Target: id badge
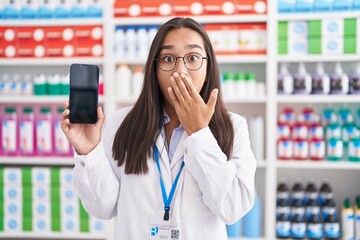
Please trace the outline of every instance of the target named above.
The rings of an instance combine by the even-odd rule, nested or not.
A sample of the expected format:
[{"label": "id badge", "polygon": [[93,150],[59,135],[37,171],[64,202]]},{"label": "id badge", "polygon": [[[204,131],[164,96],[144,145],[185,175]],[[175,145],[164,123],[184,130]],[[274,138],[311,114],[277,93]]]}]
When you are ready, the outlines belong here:
[{"label": "id badge", "polygon": [[157,218],[151,220],[149,230],[150,240],[181,240],[181,227],[179,222],[175,222],[170,220],[169,221],[165,221],[161,219]]}]

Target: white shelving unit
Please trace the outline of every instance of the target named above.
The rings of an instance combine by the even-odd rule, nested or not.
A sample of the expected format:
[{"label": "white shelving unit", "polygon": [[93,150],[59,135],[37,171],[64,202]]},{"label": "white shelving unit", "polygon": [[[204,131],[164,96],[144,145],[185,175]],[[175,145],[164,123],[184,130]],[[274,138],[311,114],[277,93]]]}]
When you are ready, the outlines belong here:
[{"label": "white shelving unit", "polygon": [[[307,55],[297,56],[277,56],[277,21],[290,21],[332,18],[358,18],[359,12],[330,13],[322,14],[277,14],[277,0],[268,1],[268,15],[205,16],[194,16],[193,18],[201,23],[238,23],[267,22],[267,42],[268,48],[266,56],[242,55],[220,56],[216,57],[221,68],[225,66],[258,65],[263,68],[266,87],[266,96],[229,101],[225,103],[240,114],[245,108],[261,110],[265,120],[265,160],[258,160],[258,173],[260,177],[256,184],[263,190],[260,194],[263,205],[263,239],[274,240],[275,236],[276,187],[278,178],[288,173],[307,176],[308,172],[325,176],[328,171],[337,174],[344,174],[344,178],[335,180],[345,184],[347,179],[359,179],[357,171],[360,171],[360,163],[324,161],[320,162],[304,161],[282,161],[277,159],[276,145],[277,127],[277,116],[279,105],[304,104],[302,105],[335,103],[360,104],[360,95],[350,96],[303,96],[299,95],[285,96],[277,96],[277,80],[278,64],[284,62],[349,62],[360,61],[360,55],[312,56]],[[1,21],[0,26],[66,26],[102,24],[104,32],[104,58],[74,58],[52,59],[0,59],[0,72],[6,72],[6,66],[27,66],[37,68],[43,68],[47,66],[68,66],[76,62],[102,65],[102,71],[105,82],[105,94],[101,100],[104,105],[105,114],[110,115],[120,106],[133,104],[136,99],[120,99],[114,93],[116,66],[120,64],[139,65],[145,64],[146,59],[128,59],[124,60],[116,58],[113,50],[115,26],[119,25],[162,24],[172,17],[123,18],[115,20],[112,4],[104,4],[102,19],[74,19],[54,21]],[[38,157],[28,158],[24,157],[0,157],[0,165],[52,165],[73,166],[73,158],[65,157],[46,158]],[[41,103],[62,103],[67,97],[12,97],[0,96],[0,104],[9,103],[22,103],[26,102]],[[95,236],[81,235],[50,234],[45,236],[24,233],[5,236],[24,239],[30,238],[41,239],[99,239]],[[113,234],[114,222],[111,222],[106,240],[112,240]],[[335,194],[340,193],[345,190],[339,188]],[[360,191],[358,187],[354,190]],[[0,233],[0,238],[4,237]]]}]

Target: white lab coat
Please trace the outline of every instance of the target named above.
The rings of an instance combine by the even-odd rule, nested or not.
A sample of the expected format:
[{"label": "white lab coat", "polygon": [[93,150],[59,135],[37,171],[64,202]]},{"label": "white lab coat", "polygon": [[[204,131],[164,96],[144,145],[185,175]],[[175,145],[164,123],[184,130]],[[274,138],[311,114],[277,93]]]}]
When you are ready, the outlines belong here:
[{"label": "white lab coat", "polygon": [[[170,164],[164,144],[164,140],[160,135],[156,140],[156,145],[159,150],[159,160],[165,187],[168,196],[172,185],[181,165],[181,159],[185,161],[185,166],[180,176],[171,206],[170,213],[170,218],[181,223],[181,240],[227,240],[225,223],[230,224],[235,222],[242,217],[252,208],[254,200],[254,178],[256,167],[256,162],[250,147],[249,136],[246,120],[237,114],[231,113],[231,117],[235,132],[233,153],[229,161],[226,156],[221,150],[209,128],[205,128],[189,136],[184,132]],[[109,219],[116,216],[115,235],[115,240],[145,240],[150,238],[150,222],[152,217],[163,217],[164,211],[159,174],[154,157],[148,158],[148,164],[149,172],[145,175],[125,175],[124,166],[118,167],[112,156],[112,144],[117,129],[131,108],[126,108],[118,111],[105,123],[102,140],[94,150],[85,156],[75,155],[75,165],[74,169],[75,189],[85,208],[90,214],[98,218]]]}]

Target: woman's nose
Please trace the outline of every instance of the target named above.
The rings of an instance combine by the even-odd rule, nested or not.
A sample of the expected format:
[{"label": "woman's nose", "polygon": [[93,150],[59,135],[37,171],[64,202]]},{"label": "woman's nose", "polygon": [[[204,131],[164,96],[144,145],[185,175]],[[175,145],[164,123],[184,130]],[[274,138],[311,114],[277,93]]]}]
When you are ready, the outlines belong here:
[{"label": "woman's nose", "polygon": [[179,72],[179,73],[186,72],[187,69],[185,65],[187,63],[185,63],[183,58],[178,58],[177,61],[174,71]]}]

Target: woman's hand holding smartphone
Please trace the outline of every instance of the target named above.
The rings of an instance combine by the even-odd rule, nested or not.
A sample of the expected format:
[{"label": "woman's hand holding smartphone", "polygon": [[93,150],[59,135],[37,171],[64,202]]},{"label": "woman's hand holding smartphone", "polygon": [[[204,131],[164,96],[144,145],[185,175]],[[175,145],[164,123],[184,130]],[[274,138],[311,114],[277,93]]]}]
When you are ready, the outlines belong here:
[{"label": "woman's hand holding smartphone", "polygon": [[101,107],[97,107],[97,114],[98,118],[96,124],[80,124],[70,123],[69,116],[70,112],[69,107],[69,103],[67,100],[64,104],[64,111],[62,114],[62,118],[61,127],[67,138],[74,148],[77,153],[81,155],[86,155],[94,149],[99,143],[101,139],[102,129],[103,124],[105,119],[105,115],[104,115]]}]

